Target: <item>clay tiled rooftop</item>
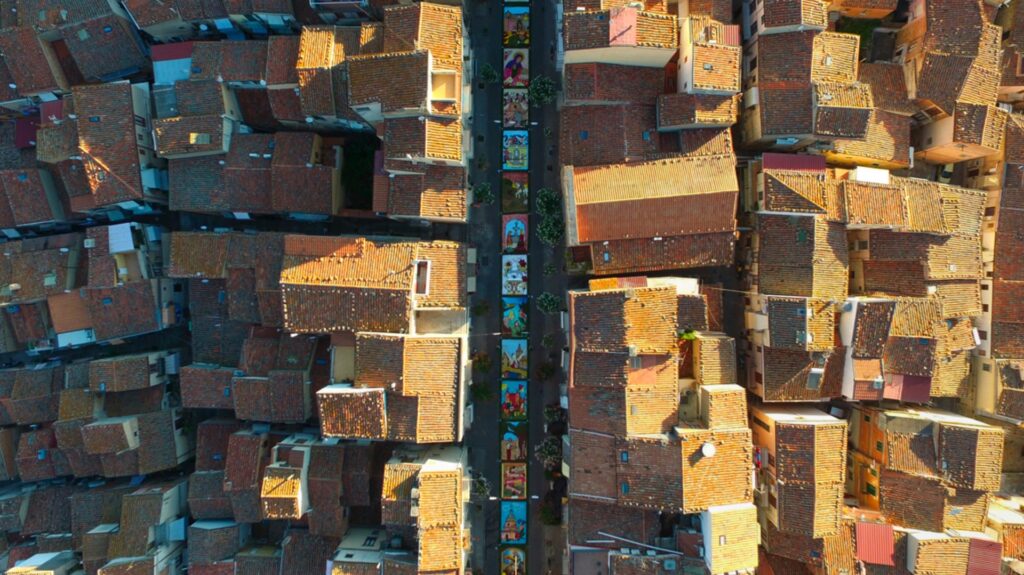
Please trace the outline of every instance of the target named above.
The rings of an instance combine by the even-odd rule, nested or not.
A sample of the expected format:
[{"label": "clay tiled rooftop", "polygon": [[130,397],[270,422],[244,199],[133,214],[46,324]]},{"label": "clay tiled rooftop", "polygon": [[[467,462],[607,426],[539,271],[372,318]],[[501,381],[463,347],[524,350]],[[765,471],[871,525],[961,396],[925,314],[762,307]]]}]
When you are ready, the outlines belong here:
[{"label": "clay tiled rooftop", "polygon": [[660,13],[641,11],[631,7],[622,7],[609,10],[576,12],[567,13],[564,18],[564,29],[566,50],[576,50],[615,47],[633,47],[676,48],[679,40],[677,16]]},{"label": "clay tiled rooftop", "polygon": [[[735,227],[733,213],[737,196],[737,185],[731,156],[700,158],[686,157],[635,163],[577,168],[565,167],[564,179],[571,195],[568,222],[570,243],[582,243],[733,231]],[[677,185],[681,180],[689,183],[684,188]],[[627,213],[633,217],[622,219]]]},{"label": "clay tiled rooftop", "polygon": [[139,156],[136,141],[134,116],[129,112],[133,109],[130,85],[126,82],[82,86],[76,86],[73,91],[78,119],[78,149],[88,185],[88,195],[71,197],[71,208],[76,211],[83,211],[123,201],[140,199],[143,195],[141,183]]},{"label": "clay tiled rooftop", "polygon": [[827,4],[821,0],[765,0],[764,8],[765,16],[765,28],[796,26],[802,26],[824,28],[828,25]]},{"label": "clay tiled rooftop", "polygon": [[[429,243],[344,237],[286,236],[280,280],[283,291],[285,325],[294,331],[379,331],[401,333],[408,330],[409,316],[414,305],[418,308],[462,308],[465,304],[464,248],[460,244],[440,241]],[[415,296],[412,292],[416,278],[418,260],[430,261],[429,294]]]}]

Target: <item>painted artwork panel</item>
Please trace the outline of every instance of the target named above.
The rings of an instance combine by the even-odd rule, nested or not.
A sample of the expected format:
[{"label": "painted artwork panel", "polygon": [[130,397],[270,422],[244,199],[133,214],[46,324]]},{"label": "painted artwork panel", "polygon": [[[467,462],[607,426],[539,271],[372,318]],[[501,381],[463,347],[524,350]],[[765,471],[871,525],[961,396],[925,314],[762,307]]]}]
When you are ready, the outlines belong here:
[{"label": "painted artwork panel", "polygon": [[530,42],[530,15],[528,6],[506,6],[504,9],[503,26],[504,33],[503,38],[503,43],[505,47],[528,47]]},{"label": "painted artwork panel", "polygon": [[502,356],[502,378],[509,379],[526,380],[528,372],[528,340],[524,339],[503,339],[501,344]]},{"label": "painted artwork panel", "polygon": [[504,421],[500,423],[501,445],[500,461],[507,462],[526,461],[528,457],[528,422],[524,421]]},{"label": "painted artwork panel", "polygon": [[[502,475],[501,498],[506,499],[525,500],[527,495],[527,464],[524,462],[502,463]],[[523,539],[521,542],[525,542],[525,509],[523,515],[524,522],[521,533]],[[503,528],[503,542],[513,543],[521,541],[505,541],[504,526]],[[503,527],[505,518],[503,513]]]},{"label": "painted artwork panel", "polygon": [[505,130],[503,133],[502,146],[502,170],[521,171],[525,171],[529,169],[529,133],[525,130]]},{"label": "painted artwork panel", "polygon": [[503,81],[504,88],[526,88],[529,84],[529,50],[525,48],[504,48]]},{"label": "painted artwork panel", "polygon": [[524,501],[501,501],[501,545],[516,545],[525,544],[527,540],[527,503]]},{"label": "painted artwork panel", "polygon": [[502,295],[507,296],[524,295],[528,295],[528,255],[502,255]]},{"label": "painted artwork panel", "polygon": [[528,331],[528,298],[524,296],[507,296],[502,298],[502,336],[521,337],[526,335]]},{"label": "painted artwork panel", "polygon": [[502,176],[502,211],[505,213],[520,213],[528,211],[529,197],[529,193],[528,174],[523,172],[505,172]]},{"label": "painted artwork panel", "polygon": [[525,214],[511,214],[502,216],[503,226],[502,252],[506,254],[526,254],[528,251],[528,216]]},{"label": "painted artwork panel", "polygon": [[528,385],[525,380],[503,380],[501,388],[501,418],[505,421],[524,421],[527,417],[527,401]]},{"label": "painted artwork panel", "polygon": [[504,128],[526,128],[529,120],[529,113],[528,90],[519,88],[507,89],[503,91],[503,122]]},{"label": "painted artwork panel", "polygon": [[501,550],[501,564],[500,571],[501,575],[525,575],[526,571],[526,553],[523,548],[513,547],[507,547]]}]

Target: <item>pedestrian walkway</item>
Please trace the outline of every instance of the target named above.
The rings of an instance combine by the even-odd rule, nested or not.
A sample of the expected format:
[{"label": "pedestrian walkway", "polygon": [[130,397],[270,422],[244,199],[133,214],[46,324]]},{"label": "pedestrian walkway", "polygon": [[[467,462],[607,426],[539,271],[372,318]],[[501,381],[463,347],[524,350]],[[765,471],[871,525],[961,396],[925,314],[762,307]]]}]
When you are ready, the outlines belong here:
[{"label": "pedestrian walkway", "polygon": [[526,559],[529,492],[527,486],[529,451],[528,423],[529,332],[529,266],[528,262],[529,214],[529,167],[530,123],[529,87],[530,0],[506,0],[503,7],[502,127],[501,248],[501,364],[499,452],[501,461],[500,496],[500,570],[503,575],[518,575],[526,572]]}]

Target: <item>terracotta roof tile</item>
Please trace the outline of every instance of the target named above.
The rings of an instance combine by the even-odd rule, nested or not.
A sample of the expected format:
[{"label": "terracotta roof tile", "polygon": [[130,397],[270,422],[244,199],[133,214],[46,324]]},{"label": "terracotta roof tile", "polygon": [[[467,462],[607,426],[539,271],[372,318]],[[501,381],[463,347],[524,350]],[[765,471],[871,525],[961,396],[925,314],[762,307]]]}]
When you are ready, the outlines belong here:
[{"label": "terracotta roof tile", "polygon": [[[834,82],[847,84],[857,82],[860,42],[860,35],[830,32],[823,32],[814,36],[811,66],[811,79],[815,82]],[[803,4],[811,4],[812,1],[804,0]]]},{"label": "terracotta roof tile", "polygon": [[232,510],[230,501],[224,492],[223,485],[224,471],[198,471],[191,474],[189,478],[188,503],[190,513],[194,519],[219,519],[232,517]]},{"label": "terracotta roof tile", "polygon": [[463,307],[465,298],[464,289],[463,246],[449,242],[425,243],[369,240],[361,238],[318,238],[299,236],[286,236],[285,254],[281,274],[286,324],[292,329],[307,331],[381,331],[399,333],[406,331],[413,300],[410,290],[415,278],[412,263],[419,258],[432,261],[430,295],[415,297],[418,304],[424,307]]},{"label": "terracotta roof tile", "polygon": [[264,75],[268,85],[287,84],[298,84],[298,78],[296,67],[301,41],[301,36],[286,36],[272,35],[267,40],[266,70]]},{"label": "terracotta roof tile", "polygon": [[74,87],[73,91],[78,119],[78,149],[83,158],[82,162],[90,196],[72,199],[72,210],[83,211],[123,201],[140,199],[143,195],[141,183],[139,156],[136,141],[134,116],[129,112],[132,108],[130,85],[125,82]]},{"label": "terracotta roof tile", "polygon": [[388,424],[384,389],[375,389],[339,388],[329,387],[318,392],[317,397],[321,422],[321,432],[326,436],[373,439],[381,440],[387,438]]},{"label": "terracotta roof tile", "polygon": [[[655,107],[650,105],[637,105],[618,104],[565,107],[561,112],[560,136],[561,160],[565,165],[588,166],[646,159],[648,155],[657,151],[657,140],[655,130],[657,120]],[[607,120],[596,125],[592,120],[595,114]]]},{"label": "terracotta roof tile", "polygon": [[350,80],[349,87],[350,105],[355,106],[372,103],[379,103],[384,113],[406,110],[419,110],[424,109],[429,98],[427,91],[429,80],[430,57],[427,51],[404,51],[391,53],[354,56],[347,60]]},{"label": "terracotta roof tile", "polygon": [[901,115],[911,115],[917,112],[917,108],[909,99],[903,67],[897,64],[878,62],[866,62],[860,64],[858,78],[860,82],[869,86],[875,106],[880,110]]},{"label": "terracotta roof tile", "polygon": [[0,33],[0,51],[3,55],[2,61],[12,81],[16,86],[14,96],[56,91],[67,86],[62,73],[55,73],[49,64],[48,55],[52,56],[51,49],[41,40],[37,39],[35,31],[27,27],[9,28]]},{"label": "terracotta roof tile", "polygon": [[739,113],[739,101],[737,96],[712,96],[697,94],[676,93],[659,95],[657,101],[657,118],[659,130],[666,130],[702,126],[714,126],[725,127],[736,123]]},{"label": "terracotta roof tile", "polygon": [[462,125],[460,119],[448,119],[432,117],[426,117],[422,120],[416,117],[385,119],[384,126],[385,151],[388,157],[402,159],[408,155],[425,158],[461,161],[463,156]]},{"label": "terracotta roof tile", "polygon": [[805,26],[825,28],[828,23],[826,4],[820,0],[766,0],[765,7],[765,20],[764,24],[766,28],[790,26]]},{"label": "terracotta roof tile", "polygon": [[691,89],[721,92],[739,92],[741,87],[741,68],[742,50],[737,46],[731,46],[715,43],[695,43],[693,47],[693,76]]},{"label": "terracotta roof tile", "polygon": [[227,460],[228,446],[231,435],[241,428],[241,423],[236,420],[222,419],[208,419],[198,425],[196,435],[196,455],[195,470],[200,471],[216,471],[224,469]]},{"label": "terracotta roof tile", "polygon": [[466,220],[468,197],[465,180],[466,176],[464,167],[430,165],[423,167],[411,167],[416,173],[398,173],[382,178],[387,187],[386,208],[381,210],[393,215],[400,215],[439,219],[454,219],[462,221]]},{"label": "terracotta roof tile", "polygon": [[601,102],[643,104],[647,105],[664,91],[664,71],[656,68],[599,63],[566,63],[563,82],[566,101],[571,102]]},{"label": "terracotta roof tile", "polygon": [[1002,150],[1005,137],[1005,129],[1008,116],[1007,112],[992,105],[973,105],[962,103],[957,103],[954,116],[954,141],[969,144],[973,144],[996,150]]},{"label": "terracotta roof tile", "polygon": [[[576,229],[570,228],[570,237],[580,243],[608,240],[620,240],[660,236],[671,236],[732,231],[735,226],[733,215],[737,185],[731,167],[734,161],[731,157],[712,158],[680,158],[639,163],[579,168],[566,168],[572,191]],[[626,204],[634,204],[633,210],[647,219],[626,221],[605,218],[610,210],[621,216]],[[705,208],[710,200],[722,208],[714,212],[724,215],[716,222],[706,220],[707,211],[695,210],[691,204],[698,200]],[[692,184],[686,188],[680,188],[673,183],[686,180]],[[667,217],[666,213],[675,215],[671,222],[653,217]],[[705,217],[699,221],[692,218],[699,211]],[[614,181],[616,186],[607,186]]]},{"label": "terracotta roof tile", "polygon": [[[269,63],[268,58],[269,42],[255,41],[194,42],[190,80],[215,80],[229,82],[258,82],[267,80],[266,73]],[[275,52],[275,55],[287,61],[285,54]]]},{"label": "terracotta roof tile", "polygon": [[118,15],[110,14],[97,18],[93,18],[60,28],[61,36],[80,73],[89,81],[102,81],[111,77],[120,78],[143,71],[149,67],[149,63],[136,38],[134,29],[128,20]]}]

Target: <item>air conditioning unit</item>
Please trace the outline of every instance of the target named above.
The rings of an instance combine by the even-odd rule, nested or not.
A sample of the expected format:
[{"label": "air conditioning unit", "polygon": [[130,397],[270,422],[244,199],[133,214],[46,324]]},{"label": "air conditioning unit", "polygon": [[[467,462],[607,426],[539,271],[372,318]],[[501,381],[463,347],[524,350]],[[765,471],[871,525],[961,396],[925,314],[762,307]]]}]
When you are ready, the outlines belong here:
[{"label": "air conditioning unit", "polygon": [[411,506],[410,511],[409,513],[410,517],[417,518],[419,515],[419,507],[417,506]]}]

